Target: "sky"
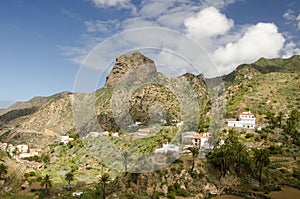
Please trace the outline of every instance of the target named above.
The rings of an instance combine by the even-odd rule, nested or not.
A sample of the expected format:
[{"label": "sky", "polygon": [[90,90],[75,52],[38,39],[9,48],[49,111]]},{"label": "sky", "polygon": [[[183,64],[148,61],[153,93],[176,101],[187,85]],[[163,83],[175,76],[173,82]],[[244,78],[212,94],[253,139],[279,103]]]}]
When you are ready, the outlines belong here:
[{"label": "sky", "polygon": [[[251,63],[262,57],[269,58],[281,57],[286,58],[296,54],[300,54],[300,2],[296,0],[168,0],[57,0],[48,1],[28,0],[3,0],[0,5],[0,108],[6,107],[17,101],[26,101],[36,96],[48,96],[63,91],[81,91],[78,87],[80,76],[87,82],[91,79],[91,90],[101,87],[106,76],[114,63],[114,58],[118,55],[138,50],[155,61],[159,71],[169,76],[178,76],[186,72],[203,73],[206,77],[210,77],[229,73],[242,63]],[[89,71],[86,75],[82,75],[85,70]]]}]

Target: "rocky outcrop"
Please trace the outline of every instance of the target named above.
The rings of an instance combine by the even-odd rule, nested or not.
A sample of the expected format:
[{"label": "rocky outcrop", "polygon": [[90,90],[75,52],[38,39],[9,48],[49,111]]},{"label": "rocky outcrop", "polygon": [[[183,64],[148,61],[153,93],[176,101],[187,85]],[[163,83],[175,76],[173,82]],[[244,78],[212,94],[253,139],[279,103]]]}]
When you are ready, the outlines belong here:
[{"label": "rocky outcrop", "polygon": [[[112,70],[108,76],[107,79],[105,86],[108,87],[113,87],[117,85],[121,81],[125,81],[125,80],[121,78],[126,74],[135,72],[135,75],[131,75],[131,77],[135,77],[132,79],[135,80],[135,78],[142,80],[146,78],[151,74],[156,72],[156,68],[154,63],[155,62],[150,59],[146,57],[139,52],[135,52],[131,54],[126,54],[122,55],[117,58],[116,57],[116,62]],[[143,70],[139,70],[140,67],[143,67]]]}]

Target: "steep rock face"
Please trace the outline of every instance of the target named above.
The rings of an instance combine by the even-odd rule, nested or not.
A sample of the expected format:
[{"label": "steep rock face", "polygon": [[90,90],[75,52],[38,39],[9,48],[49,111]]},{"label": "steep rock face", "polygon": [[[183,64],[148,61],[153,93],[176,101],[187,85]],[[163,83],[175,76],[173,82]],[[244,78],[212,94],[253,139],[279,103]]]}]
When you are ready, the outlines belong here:
[{"label": "steep rock face", "polygon": [[130,114],[134,121],[139,121],[144,124],[155,123],[165,124],[163,123],[171,124],[172,120],[177,120],[177,121],[181,120],[180,113],[180,103],[172,91],[166,87],[162,86],[158,84],[148,84],[139,90],[138,92],[134,93],[129,103],[131,108],[130,110]]},{"label": "steep rock face", "polygon": [[135,77],[137,77],[141,79],[146,78],[149,74],[154,73],[156,73],[156,68],[153,61],[150,59],[146,57],[139,52],[134,52],[134,53],[126,55],[122,55],[117,58],[116,57],[116,62],[110,74],[108,75],[107,80],[105,86],[108,87],[113,87],[117,85],[121,79],[126,73],[131,72],[137,69],[141,66],[145,66],[147,67],[143,67],[144,71],[145,72],[140,73]]}]

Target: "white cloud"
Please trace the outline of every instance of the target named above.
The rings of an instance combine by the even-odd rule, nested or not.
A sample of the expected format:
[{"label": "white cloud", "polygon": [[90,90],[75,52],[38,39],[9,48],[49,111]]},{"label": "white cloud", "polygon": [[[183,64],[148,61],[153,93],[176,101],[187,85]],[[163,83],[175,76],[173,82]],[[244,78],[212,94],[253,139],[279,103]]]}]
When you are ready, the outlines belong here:
[{"label": "white cloud", "polygon": [[88,20],[90,21],[85,21],[84,23],[86,27],[87,32],[92,33],[98,33],[96,32],[102,33],[106,33],[115,30],[119,29],[120,25],[119,21],[117,20],[107,20],[109,21],[95,20],[96,21]]},{"label": "white cloud", "polygon": [[283,14],[283,18],[285,18],[288,22],[289,23],[294,23],[292,24],[296,25],[297,29],[300,30],[300,12],[297,17],[297,15],[293,10],[289,9]]},{"label": "white cloud", "polygon": [[209,7],[202,10],[195,16],[190,17],[185,20],[184,22],[187,32],[188,35],[195,39],[200,40],[207,37],[211,37],[224,34],[234,26],[234,23],[232,19],[228,19],[227,17],[214,7]]},{"label": "white cloud", "polygon": [[296,18],[298,22],[298,26],[297,24],[299,31],[300,29],[300,13],[297,18]]},{"label": "white cloud", "polygon": [[283,47],[285,40],[282,34],[278,32],[277,26],[273,24],[269,23],[259,23],[255,25],[250,27],[249,27],[245,34],[236,42],[231,42],[224,46],[217,49],[214,53],[214,58],[218,64],[222,65],[221,71],[222,70],[229,72],[235,67],[240,64],[252,62],[256,60],[261,57],[271,58],[280,56],[279,54]]},{"label": "white cloud", "polygon": [[159,16],[171,7],[176,3],[176,1],[168,0],[159,1],[155,0],[149,0],[151,1],[147,1],[140,10],[139,12],[142,17],[149,18],[157,17]]},{"label": "white cloud", "polygon": [[294,20],[295,18],[295,16],[293,10],[289,9],[283,14],[283,18],[285,18],[287,20]]},{"label": "white cloud", "polygon": [[219,9],[223,8],[240,0],[201,0],[201,5],[205,7],[213,6]]},{"label": "white cloud", "polygon": [[300,55],[300,48],[297,48],[297,45],[293,42],[292,41],[287,43],[286,43],[283,49],[283,53],[284,53],[282,57],[283,58],[288,58],[296,54]]},{"label": "white cloud", "polygon": [[172,29],[180,30],[184,29],[184,21],[188,18],[194,15],[199,9],[197,6],[188,4],[182,4],[181,6],[177,6],[168,10],[168,11],[161,14],[156,20],[159,24],[165,27],[174,28]]},{"label": "white cloud", "polygon": [[100,8],[105,7],[119,6],[125,7],[129,5],[130,4],[130,0],[91,0],[95,6]]},{"label": "white cloud", "polygon": [[122,29],[124,30],[128,30],[138,28],[150,27],[154,27],[159,26],[158,24],[152,21],[143,19],[138,17],[134,18],[129,18],[123,21],[122,25]]}]

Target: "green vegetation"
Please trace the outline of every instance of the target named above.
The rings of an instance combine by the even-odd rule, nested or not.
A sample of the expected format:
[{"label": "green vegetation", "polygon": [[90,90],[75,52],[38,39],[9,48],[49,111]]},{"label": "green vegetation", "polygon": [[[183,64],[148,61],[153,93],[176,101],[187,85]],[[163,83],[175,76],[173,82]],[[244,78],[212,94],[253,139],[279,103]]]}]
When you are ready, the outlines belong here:
[{"label": "green vegetation", "polygon": [[69,172],[65,174],[65,180],[68,181],[69,186],[71,182],[72,181],[74,180],[74,176],[73,172]]},{"label": "green vegetation", "polygon": [[102,199],[105,199],[106,197],[106,190],[107,184],[110,180],[110,178],[109,174],[105,173],[99,178],[99,182],[102,192]]},{"label": "green vegetation", "polygon": [[3,179],[4,175],[8,174],[7,173],[8,168],[5,164],[1,163],[0,166],[0,179]]},{"label": "green vegetation", "polygon": [[195,165],[195,158],[197,158],[199,154],[199,149],[200,151],[199,147],[196,146],[194,147],[189,148],[189,149],[192,154],[192,159],[193,157],[192,162],[191,172],[193,172]]}]

